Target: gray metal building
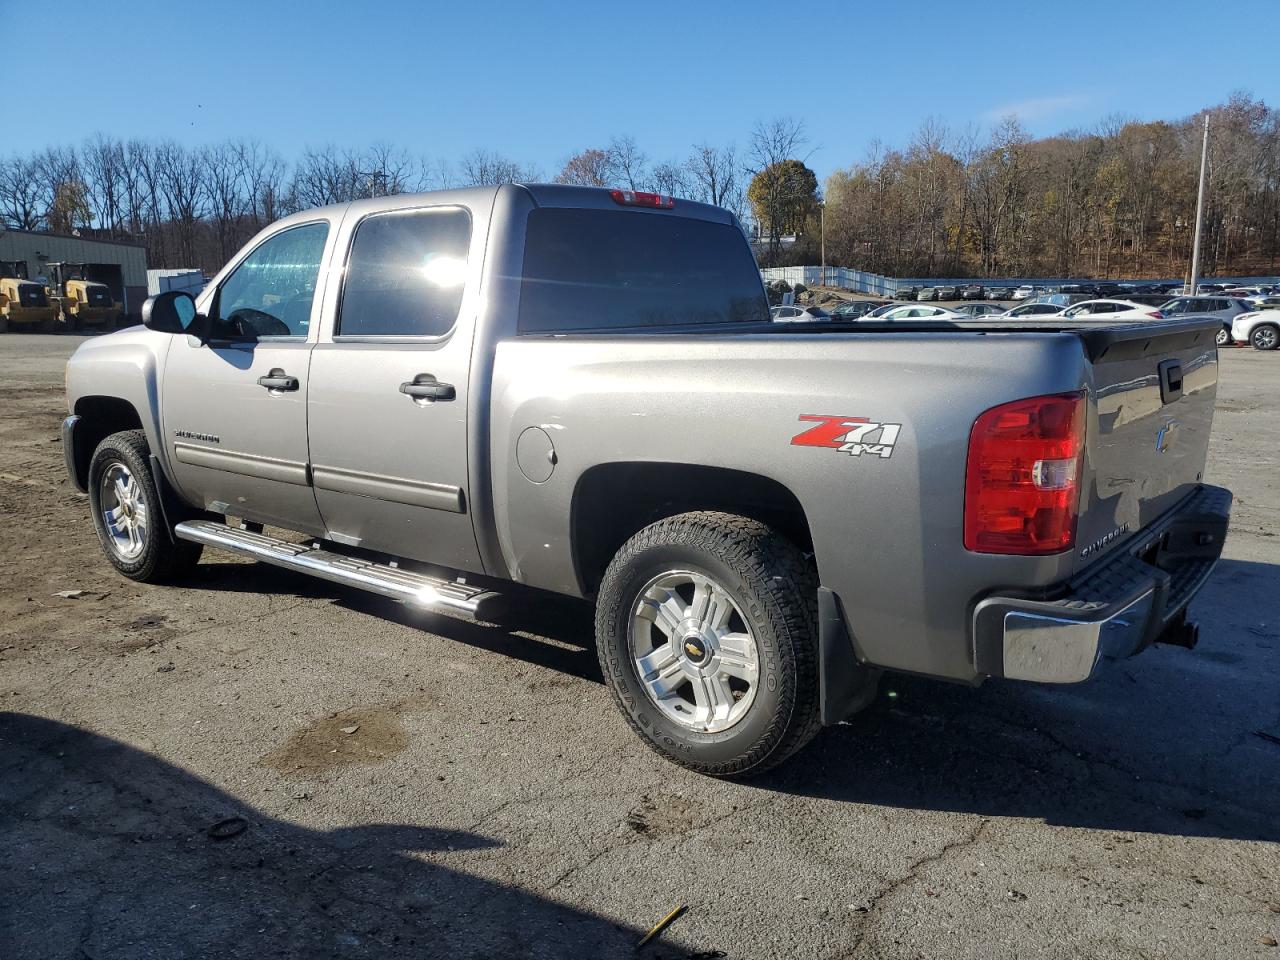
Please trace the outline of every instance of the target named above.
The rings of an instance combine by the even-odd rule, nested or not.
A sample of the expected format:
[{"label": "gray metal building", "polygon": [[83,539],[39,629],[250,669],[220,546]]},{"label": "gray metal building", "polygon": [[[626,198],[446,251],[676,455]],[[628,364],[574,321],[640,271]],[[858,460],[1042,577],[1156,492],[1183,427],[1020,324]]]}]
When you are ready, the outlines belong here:
[{"label": "gray metal building", "polygon": [[123,242],[99,240],[56,234],[20,231],[0,227],[0,262],[14,261],[25,264],[29,279],[49,278],[43,264],[51,262],[67,262],[86,265],[86,278],[104,283],[110,288],[114,299],[123,303],[125,314],[137,316],[147,295],[147,266],[144,246]]}]

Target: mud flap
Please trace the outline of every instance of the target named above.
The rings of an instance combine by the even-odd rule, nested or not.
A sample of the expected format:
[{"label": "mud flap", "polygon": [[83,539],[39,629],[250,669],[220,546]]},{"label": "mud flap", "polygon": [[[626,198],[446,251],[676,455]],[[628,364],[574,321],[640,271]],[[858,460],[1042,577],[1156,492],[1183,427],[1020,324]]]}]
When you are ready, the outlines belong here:
[{"label": "mud flap", "polygon": [[859,663],[854,643],[848,629],[838,597],[828,588],[818,587],[820,712],[823,725],[834,725],[870,704],[875,696],[881,671]]}]

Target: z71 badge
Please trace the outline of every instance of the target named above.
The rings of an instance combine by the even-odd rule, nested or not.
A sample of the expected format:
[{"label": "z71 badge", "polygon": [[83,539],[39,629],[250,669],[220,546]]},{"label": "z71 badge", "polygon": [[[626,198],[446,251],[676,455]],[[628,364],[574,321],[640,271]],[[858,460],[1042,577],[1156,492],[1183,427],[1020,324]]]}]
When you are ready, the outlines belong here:
[{"label": "z71 badge", "polygon": [[835,449],[853,456],[869,455],[887,459],[891,456],[900,433],[902,424],[874,422],[862,417],[801,414],[798,420],[814,422],[818,424],[791,438],[792,445]]}]

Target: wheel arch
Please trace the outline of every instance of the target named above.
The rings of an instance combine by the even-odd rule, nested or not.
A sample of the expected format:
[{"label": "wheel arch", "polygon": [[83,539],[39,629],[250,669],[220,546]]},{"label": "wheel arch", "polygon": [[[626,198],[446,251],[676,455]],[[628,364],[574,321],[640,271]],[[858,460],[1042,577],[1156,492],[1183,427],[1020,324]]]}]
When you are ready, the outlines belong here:
[{"label": "wheel arch", "polygon": [[599,464],[583,472],[575,485],[571,509],[571,537],[574,567],[584,596],[593,596],[611,559],[632,535],[652,523],[688,511],[712,510],[746,516],[769,525],[806,553],[813,552],[813,539],[807,515],[795,494],[781,482],[755,473],[727,468],[672,462],[626,461]]},{"label": "wheel arch", "polygon": [[77,486],[83,490],[87,487],[89,464],[94,452],[103,439],[117,432],[135,429],[145,429],[144,423],[136,407],[129,401],[119,397],[103,395],[91,395],[77,398],[72,411],[79,419],[73,437],[73,445],[71,461],[74,466]]}]

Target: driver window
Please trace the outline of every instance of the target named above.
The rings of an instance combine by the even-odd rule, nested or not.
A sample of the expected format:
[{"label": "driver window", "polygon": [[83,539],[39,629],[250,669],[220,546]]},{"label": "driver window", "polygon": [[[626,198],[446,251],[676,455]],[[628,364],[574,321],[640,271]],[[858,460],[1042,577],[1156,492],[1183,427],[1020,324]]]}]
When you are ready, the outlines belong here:
[{"label": "driver window", "polygon": [[250,339],[288,337],[303,339],[307,336],[320,264],[329,228],[327,223],[321,222],[291,228],[269,238],[252,251],[223,283],[218,292],[214,337],[230,339]]}]

